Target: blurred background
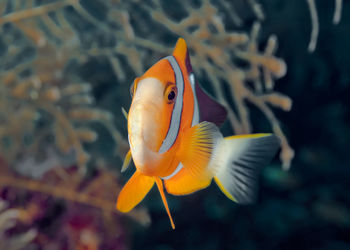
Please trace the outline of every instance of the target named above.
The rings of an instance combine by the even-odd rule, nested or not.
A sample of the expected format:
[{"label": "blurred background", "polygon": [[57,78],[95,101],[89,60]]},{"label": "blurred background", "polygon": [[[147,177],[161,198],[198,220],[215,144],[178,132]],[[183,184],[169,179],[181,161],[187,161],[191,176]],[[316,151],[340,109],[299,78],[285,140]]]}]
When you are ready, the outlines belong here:
[{"label": "blurred background", "polygon": [[[129,1],[103,0],[2,0],[0,6],[0,249],[209,249],[350,249],[350,162],[349,157],[350,121],[350,5],[349,1],[216,0],[167,1],[163,0]],[[184,37],[190,50],[192,65],[197,79],[206,90],[228,108],[229,118],[221,128],[224,135],[258,132],[274,132],[282,139],[282,148],[272,163],[262,170],[258,202],[254,205],[240,206],[227,199],[215,185],[188,196],[179,197],[167,195],[168,203],[176,225],[176,230],[172,230],[158,192],[153,188],[143,202],[128,214],[122,214],[115,210],[115,204],[119,191],[134,171],[133,165],[126,173],[120,173],[123,158],[128,150],[126,121],[121,112],[123,106],[127,111],[131,101],[129,89],[134,79],[163,57],[171,53],[178,37]]]}]

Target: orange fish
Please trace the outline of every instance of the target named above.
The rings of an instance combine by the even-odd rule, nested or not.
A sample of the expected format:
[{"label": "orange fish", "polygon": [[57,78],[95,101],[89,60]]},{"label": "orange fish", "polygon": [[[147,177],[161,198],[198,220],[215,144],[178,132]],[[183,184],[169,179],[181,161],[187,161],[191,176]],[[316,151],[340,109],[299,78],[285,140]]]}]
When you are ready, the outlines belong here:
[{"label": "orange fish", "polygon": [[258,134],[223,137],[217,126],[221,125],[226,118],[226,109],[206,94],[195,80],[190,61],[188,50],[184,39],[179,38],[172,55],[162,59],[154,65],[142,76],[136,79],[131,87],[132,103],[128,114],[124,111],[128,119],[128,136],[130,149],[124,161],[122,172],[126,169],[132,158],[136,168],[135,172],[120,192],[117,202],[116,207],[120,212],[128,212],[141,202],[156,183],[173,229],[175,228],[164,193],[164,186],[168,193],[175,195],[186,195],[208,187],[213,179],[228,198],[238,203],[246,204],[254,201],[256,197],[257,177],[262,166],[266,165],[275,154],[280,144],[279,140],[274,134]]}]

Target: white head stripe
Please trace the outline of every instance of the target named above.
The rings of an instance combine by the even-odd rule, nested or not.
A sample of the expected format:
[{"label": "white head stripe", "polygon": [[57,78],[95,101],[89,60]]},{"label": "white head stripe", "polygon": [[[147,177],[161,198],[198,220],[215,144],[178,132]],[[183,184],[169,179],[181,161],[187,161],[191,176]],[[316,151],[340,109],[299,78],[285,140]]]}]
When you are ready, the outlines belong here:
[{"label": "white head stripe", "polygon": [[[198,124],[199,122],[200,117],[199,116],[199,109],[198,102],[195,90],[195,80],[194,75],[192,72],[189,76],[189,78],[191,85],[193,93],[194,99],[194,109],[192,121],[192,127]],[[179,164],[175,170],[169,175],[165,177],[162,177],[163,180],[168,180],[175,176],[183,167],[182,163],[179,163]]]},{"label": "white head stripe", "polygon": [[177,95],[171,117],[171,121],[169,129],[165,138],[159,150],[159,153],[163,153],[169,150],[174,143],[178,135],[179,130],[181,121],[181,119],[183,104],[184,82],[182,73],[180,68],[174,56],[169,56],[164,59],[167,59],[171,65],[172,68],[175,74],[175,80],[178,92]]}]

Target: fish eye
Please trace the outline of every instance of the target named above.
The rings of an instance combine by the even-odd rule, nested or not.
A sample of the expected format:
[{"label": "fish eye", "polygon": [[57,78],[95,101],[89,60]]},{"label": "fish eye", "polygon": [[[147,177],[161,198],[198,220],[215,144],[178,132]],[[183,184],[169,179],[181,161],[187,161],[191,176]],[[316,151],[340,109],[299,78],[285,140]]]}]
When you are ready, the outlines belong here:
[{"label": "fish eye", "polygon": [[175,101],[177,93],[177,88],[175,84],[173,83],[168,83],[165,91],[164,96],[168,104],[172,104]]},{"label": "fish eye", "polygon": [[175,98],[175,92],[176,91],[172,90],[171,91],[168,95],[168,100],[171,101]]}]

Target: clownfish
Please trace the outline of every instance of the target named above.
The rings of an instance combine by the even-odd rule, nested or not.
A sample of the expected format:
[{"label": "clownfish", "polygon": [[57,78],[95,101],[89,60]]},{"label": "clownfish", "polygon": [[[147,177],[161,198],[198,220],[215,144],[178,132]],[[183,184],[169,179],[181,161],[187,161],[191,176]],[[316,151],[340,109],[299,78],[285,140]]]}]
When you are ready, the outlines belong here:
[{"label": "clownfish", "polygon": [[208,187],[213,179],[224,194],[233,201],[243,204],[248,204],[254,202],[256,198],[257,180],[261,167],[269,163],[275,154],[280,145],[279,137],[266,133],[223,137],[218,128],[225,121],[227,113],[225,108],[201,89],[194,76],[185,39],[179,38],[172,55],[166,57],[160,60],[145,72],[142,76],[135,79],[131,87],[132,103],[128,114],[124,111],[127,117],[128,129],[128,137],[130,149],[124,160],[122,172],[126,169],[132,159],[137,169],[120,192],[117,200],[116,207],[120,212],[128,212],[141,202],[146,195],[156,183],[173,229],[175,228],[166,199],[164,189],[171,195],[187,195]]}]

